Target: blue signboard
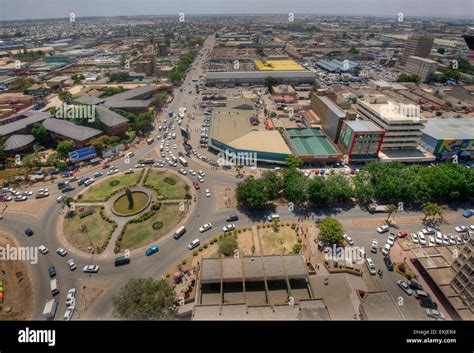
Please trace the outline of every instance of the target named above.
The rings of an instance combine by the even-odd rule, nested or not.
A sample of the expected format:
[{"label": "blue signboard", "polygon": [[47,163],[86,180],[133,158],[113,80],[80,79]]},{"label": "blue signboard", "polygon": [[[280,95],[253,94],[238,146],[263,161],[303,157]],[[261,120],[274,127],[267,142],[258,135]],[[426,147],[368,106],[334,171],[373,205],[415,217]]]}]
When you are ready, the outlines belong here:
[{"label": "blue signboard", "polygon": [[89,147],[83,149],[70,152],[69,153],[69,158],[72,162],[76,162],[96,157],[97,155],[95,147]]}]

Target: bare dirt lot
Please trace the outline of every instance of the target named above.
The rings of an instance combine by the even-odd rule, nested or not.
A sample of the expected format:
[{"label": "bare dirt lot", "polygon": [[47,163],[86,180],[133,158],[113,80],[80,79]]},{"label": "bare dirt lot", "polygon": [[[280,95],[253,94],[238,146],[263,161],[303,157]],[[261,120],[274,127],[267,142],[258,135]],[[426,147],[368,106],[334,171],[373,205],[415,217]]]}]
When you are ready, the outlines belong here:
[{"label": "bare dirt lot", "polygon": [[[31,320],[32,316],[34,294],[29,268],[29,263],[22,261],[0,261],[0,279],[3,283],[4,293],[4,302],[0,304],[0,320]],[[12,236],[4,232],[0,232],[0,247],[4,248],[8,244],[11,246],[19,246]]]}]

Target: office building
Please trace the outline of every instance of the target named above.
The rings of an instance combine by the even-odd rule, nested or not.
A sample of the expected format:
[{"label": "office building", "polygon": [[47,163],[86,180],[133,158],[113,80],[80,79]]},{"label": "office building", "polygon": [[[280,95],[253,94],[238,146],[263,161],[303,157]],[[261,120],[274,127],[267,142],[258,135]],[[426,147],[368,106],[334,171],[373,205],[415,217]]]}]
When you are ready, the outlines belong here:
[{"label": "office building", "polygon": [[330,97],[330,95],[319,95],[313,92],[310,96],[310,104],[311,108],[315,114],[319,117],[323,129],[327,136],[337,143],[340,132],[342,126],[342,122],[347,118],[347,113],[336,104]]},{"label": "office building", "polygon": [[417,33],[410,36],[406,42],[401,62],[402,65],[407,65],[408,59],[412,56],[417,56],[423,58],[428,58],[430,54],[433,45],[434,37],[427,33]]},{"label": "office building", "polygon": [[356,120],[352,121],[343,121],[338,146],[346,157],[348,162],[366,162],[376,160],[378,160],[378,154],[381,148],[385,132],[371,121]]},{"label": "office building", "polygon": [[474,238],[470,237],[468,242],[462,247],[458,257],[455,260],[452,266],[456,276],[452,279],[451,285],[459,295],[461,299],[469,308],[472,314],[474,311],[474,285],[473,281],[474,269]]},{"label": "office building", "polygon": [[432,60],[416,56],[410,56],[406,64],[404,71],[409,74],[413,74],[418,76],[422,81],[426,81],[428,76],[436,71],[438,64],[437,62]]}]

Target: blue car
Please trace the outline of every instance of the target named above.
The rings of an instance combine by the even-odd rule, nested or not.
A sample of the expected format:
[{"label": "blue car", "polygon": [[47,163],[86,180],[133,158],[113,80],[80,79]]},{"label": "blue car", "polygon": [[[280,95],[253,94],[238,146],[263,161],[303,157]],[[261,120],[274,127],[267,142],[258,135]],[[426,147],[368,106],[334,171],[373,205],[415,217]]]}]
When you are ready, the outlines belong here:
[{"label": "blue car", "polygon": [[463,216],[466,218],[468,218],[472,216],[473,212],[473,211],[469,209],[465,211],[464,210]]},{"label": "blue car", "polygon": [[159,251],[159,250],[158,246],[155,245],[146,250],[146,256],[150,256]]}]

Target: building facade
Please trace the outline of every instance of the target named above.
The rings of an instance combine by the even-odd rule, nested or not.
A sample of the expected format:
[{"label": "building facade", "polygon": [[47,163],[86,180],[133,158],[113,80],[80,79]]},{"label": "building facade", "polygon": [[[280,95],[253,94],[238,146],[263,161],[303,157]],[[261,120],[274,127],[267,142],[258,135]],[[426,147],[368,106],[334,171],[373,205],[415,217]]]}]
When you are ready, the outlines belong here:
[{"label": "building facade", "polygon": [[416,56],[410,56],[407,61],[405,68],[405,72],[409,74],[413,74],[419,76],[422,81],[426,81],[428,76],[436,71],[438,64],[437,62],[432,60]]},{"label": "building facade", "polygon": [[455,260],[452,266],[456,274],[451,283],[452,288],[458,293],[461,299],[470,309],[471,313],[474,313],[474,284],[473,280],[474,274],[474,238],[470,237],[469,241],[463,246],[458,256]]},{"label": "building facade", "polygon": [[382,145],[385,131],[369,121],[355,120],[357,121],[344,121],[341,130],[338,146],[343,153],[347,156],[347,162],[365,162],[378,160],[378,154]]},{"label": "building facade", "polygon": [[416,33],[409,37],[406,43],[401,61],[401,65],[407,65],[408,59],[412,56],[417,56],[423,58],[428,58],[432,48],[434,40],[433,36],[427,33]]}]

